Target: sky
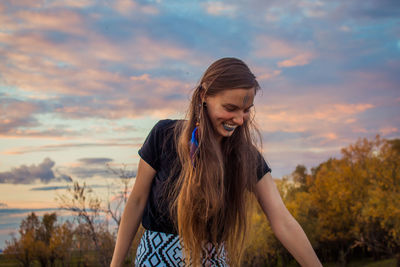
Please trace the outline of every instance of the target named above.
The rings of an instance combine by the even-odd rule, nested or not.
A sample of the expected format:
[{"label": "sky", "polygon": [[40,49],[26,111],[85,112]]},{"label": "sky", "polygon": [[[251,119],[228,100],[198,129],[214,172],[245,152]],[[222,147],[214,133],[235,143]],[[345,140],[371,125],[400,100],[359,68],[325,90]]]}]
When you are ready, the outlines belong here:
[{"label": "sky", "polygon": [[264,156],[272,169],[272,177],[279,178],[289,175],[299,163],[309,169],[332,157],[340,157],[340,150],[362,138],[373,139],[377,134],[386,139],[400,138],[400,0],[331,0],[327,1],[301,0],[270,1],[260,0],[203,1],[65,0],[7,0],[0,3],[0,249],[18,227],[21,220],[32,210],[40,214],[57,209],[59,203],[55,200],[73,180],[84,182],[96,189],[99,196],[105,199],[114,195],[118,178],[107,166],[114,169],[125,167],[134,173],[139,159],[137,152],[151,128],[158,120],[168,118],[184,118],[191,94],[205,69],[214,61],[223,57],[236,57],[245,61],[256,76],[262,88],[255,98],[256,119],[262,135]]}]

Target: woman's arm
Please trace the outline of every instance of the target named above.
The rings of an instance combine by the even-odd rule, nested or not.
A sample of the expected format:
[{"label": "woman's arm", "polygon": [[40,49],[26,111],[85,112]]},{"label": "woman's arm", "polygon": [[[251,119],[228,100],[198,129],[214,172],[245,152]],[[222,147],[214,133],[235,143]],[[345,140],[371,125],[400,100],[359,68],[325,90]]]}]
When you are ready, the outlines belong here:
[{"label": "woman's arm", "polygon": [[116,244],[113,255],[112,261],[110,266],[121,266],[124,260],[139,226],[142,218],[143,211],[147,201],[152,181],[156,173],[156,171],[147,163],[144,160],[140,159],[138,167],[138,171],[134,185],[123,212],[118,232]]},{"label": "woman's arm", "polygon": [[313,249],[306,235],[301,227],[289,212],[285,206],[270,173],[268,173],[257,183],[255,192],[257,199],[267,217],[276,236],[298,262],[302,266],[322,266]]}]

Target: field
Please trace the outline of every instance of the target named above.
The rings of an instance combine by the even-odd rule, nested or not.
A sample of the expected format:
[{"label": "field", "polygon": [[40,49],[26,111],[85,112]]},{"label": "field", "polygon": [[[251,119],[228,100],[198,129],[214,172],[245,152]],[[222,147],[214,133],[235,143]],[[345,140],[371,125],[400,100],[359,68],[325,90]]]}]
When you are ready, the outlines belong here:
[{"label": "field", "polygon": [[[396,263],[395,259],[387,259],[379,261],[374,261],[371,259],[363,259],[365,260],[361,260],[353,261],[348,263],[347,267],[395,267]],[[21,266],[17,261],[5,259],[4,255],[0,255],[0,267],[14,267]],[[326,267],[338,267],[337,263],[331,262],[329,263],[324,263],[323,266]],[[71,267],[77,267],[78,265],[77,260],[75,260],[71,265]],[[33,267],[40,267],[39,261],[34,263]],[[57,267],[61,266],[63,265],[59,262],[54,266]],[[291,266],[297,266],[299,265],[295,264]]]}]

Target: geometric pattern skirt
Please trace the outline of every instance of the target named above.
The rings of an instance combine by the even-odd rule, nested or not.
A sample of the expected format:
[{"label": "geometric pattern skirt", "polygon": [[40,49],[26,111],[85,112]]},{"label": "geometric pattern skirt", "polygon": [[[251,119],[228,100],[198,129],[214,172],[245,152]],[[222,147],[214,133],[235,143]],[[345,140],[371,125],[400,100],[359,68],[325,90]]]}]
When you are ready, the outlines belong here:
[{"label": "geometric pattern skirt", "polygon": [[[149,230],[145,230],[137,249],[135,261],[135,266],[143,267],[164,266],[184,266],[184,262],[182,250],[178,235],[159,232]],[[226,261],[226,253],[223,246],[221,246],[218,252],[212,243],[208,243],[203,246],[203,255],[209,255],[202,260],[202,266],[219,266],[224,267],[229,266]]]}]

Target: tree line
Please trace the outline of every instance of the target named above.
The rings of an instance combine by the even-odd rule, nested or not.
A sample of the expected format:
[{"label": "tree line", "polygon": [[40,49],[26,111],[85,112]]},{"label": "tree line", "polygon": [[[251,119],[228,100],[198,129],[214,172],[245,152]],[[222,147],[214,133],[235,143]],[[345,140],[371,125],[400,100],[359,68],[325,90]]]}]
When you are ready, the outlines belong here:
[{"label": "tree line", "polygon": [[[349,260],[371,257],[375,260],[386,258],[396,258],[396,266],[400,267],[400,139],[386,140],[377,135],[373,140],[360,139],[354,144],[342,149],[340,158],[331,158],[308,171],[305,166],[298,165],[292,174],[276,181],[279,190],[287,207],[303,228],[322,262],[336,261],[341,266],[346,266]],[[290,255],[275,238],[260,208],[252,216],[253,230],[250,238],[251,242],[244,262],[250,266],[277,266],[278,262],[284,266],[292,260]]]},{"label": "tree line", "polygon": [[[395,258],[400,267],[400,139],[386,140],[377,135],[373,140],[360,139],[355,143],[341,150],[341,158],[331,158],[308,171],[305,166],[300,165],[289,175],[275,181],[288,209],[304,229],[318,255],[322,262],[335,262],[344,267],[349,261],[367,257],[376,260],[387,258]],[[60,207],[73,213],[76,219],[75,223],[67,222],[58,225],[56,213],[45,214],[41,220],[33,213],[21,222],[18,236],[7,242],[7,246],[4,252],[9,257],[19,261],[24,266],[30,266],[35,261],[42,266],[108,266],[112,256],[117,230],[110,230],[100,214],[107,215],[119,225],[122,209],[127,200],[130,189],[129,183],[135,175],[132,173],[128,175],[125,169],[113,172],[119,176],[122,183],[121,189],[114,200],[104,203],[94,195],[92,190],[84,184],[74,183],[67,193],[59,198]],[[293,258],[274,236],[266,218],[258,206],[250,217],[250,230],[242,266],[287,266],[293,263]],[[140,229],[133,242],[132,249],[125,262],[127,266],[132,265],[138,243],[143,229]]]}]

